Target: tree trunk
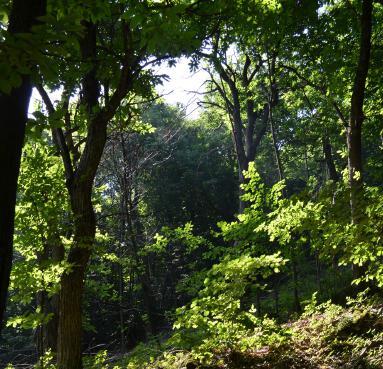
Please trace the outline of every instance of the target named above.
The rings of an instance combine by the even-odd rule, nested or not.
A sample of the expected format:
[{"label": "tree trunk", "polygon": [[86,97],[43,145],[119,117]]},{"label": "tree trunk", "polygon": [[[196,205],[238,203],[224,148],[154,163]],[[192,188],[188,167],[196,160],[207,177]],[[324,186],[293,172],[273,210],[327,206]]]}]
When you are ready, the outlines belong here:
[{"label": "tree trunk", "polygon": [[249,159],[245,151],[245,147],[249,148],[250,143],[247,139],[243,137],[243,122],[241,116],[241,111],[240,104],[238,96],[238,92],[235,86],[231,88],[234,104],[233,103],[232,122],[232,134],[235,152],[236,154],[238,169],[239,200],[239,206],[238,210],[239,214],[243,213],[243,212],[247,205],[241,198],[244,193],[241,186],[245,183],[244,172],[248,170]]},{"label": "tree trunk", "polygon": [[269,117],[271,130],[273,147],[277,166],[278,176],[278,181],[282,181],[284,177],[283,172],[282,164],[281,162],[279,150],[278,148],[276,135],[273,118],[272,113],[272,109],[270,106],[269,113]]},{"label": "tree trunk", "polygon": [[63,276],[61,284],[60,301],[61,308],[60,313],[58,340],[58,348],[57,361],[59,369],[82,369],[82,297],[84,285],[84,280],[85,268],[81,266],[77,266],[69,273]]},{"label": "tree trunk", "polygon": [[[0,105],[2,129],[0,136],[0,166],[2,169],[2,173],[0,181],[0,208],[1,212],[0,223],[0,333],[3,326],[3,319],[5,311],[8,287],[12,263],[14,222],[17,182],[19,172],[21,153],[24,137],[27,118],[27,114],[32,88],[31,82],[29,76],[23,76],[21,86],[13,88],[9,94],[4,93],[0,93]],[[9,34],[15,35],[19,33],[27,33],[31,31],[31,27],[36,23],[36,18],[45,13],[45,0],[31,0],[27,1],[19,0],[13,0],[8,29]]]},{"label": "tree trunk", "polygon": [[67,186],[74,220],[74,237],[73,244],[69,252],[67,260],[72,268],[62,277],[60,295],[60,310],[58,336],[57,365],[59,369],[82,369],[82,301],[86,268],[91,255],[96,231],[96,221],[92,201],[93,182],[99,165],[106,141],[107,123],[114,113],[113,111],[109,116],[103,111],[96,113],[95,109],[98,105],[98,100],[100,92],[99,83],[97,79],[96,43],[97,29],[95,25],[89,22],[83,22],[85,31],[80,42],[83,61],[92,63],[92,68],[85,74],[82,83],[83,102],[88,114],[88,128],[85,147],[79,160],[78,166],[75,172],[67,182]]},{"label": "tree trunk", "polygon": [[321,265],[320,260],[319,253],[317,250],[315,253],[316,275],[317,290],[320,292],[321,292]]},{"label": "tree trunk", "polygon": [[305,143],[304,148],[304,156],[305,168],[306,176],[306,180],[309,180],[310,177],[310,173],[308,163],[307,149],[307,145]]},{"label": "tree trunk", "polygon": [[275,315],[278,320],[279,318],[279,282],[274,288],[274,303]]},{"label": "tree trunk", "polygon": [[275,52],[270,61],[270,58],[269,54],[267,58],[268,66],[269,92],[268,111],[268,119],[270,124],[272,139],[273,148],[277,167],[278,175],[278,180],[282,181],[284,177],[283,172],[282,164],[281,162],[279,150],[277,142],[276,132],[274,124],[273,113],[273,109],[276,105],[278,101],[279,97],[278,91],[276,83],[275,67],[276,61],[276,56]]},{"label": "tree trunk", "polygon": [[347,129],[348,162],[349,177],[350,193],[350,201],[351,215],[352,223],[355,224],[359,223],[360,213],[360,207],[362,192],[363,183],[362,180],[362,158],[361,135],[361,127],[357,126],[351,127],[350,125]]},{"label": "tree trunk", "polygon": [[[92,252],[96,229],[96,223],[92,200],[93,183],[107,139],[107,124],[112,119],[122,100],[131,88],[133,79],[130,65],[127,61],[121,71],[119,84],[112,96],[108,105],[98,111],[96,106],[89,106],[98,104],[99,85],[90,79],[96,79],[96,69],[92,68],[84,78],[82,90],[88,113],[88,128],[85,146],[75,171],[67,180],[67,188],[70,195],[71,208],[74,220],[74,240],[67,259],[72,267],[62,278],[60,296],[60,308],[57,363],[59,369],[82,369],[81,345],[82,335],[82,301],[86,268]],[[90,58],[94,63],[96,59],[92,53],[96,49],[84,46],[83,52],[86,61]],[[85,26],[91,34],[83,37],[95,42],[94,34],[95,30],[92,24],[85,23]],[[67,157],[63,156],[64,163]]]},{"label": "tree trunk", "polygon": [[323,152],[327,169],[328,174],[328,178],[333,181],[336,182],[339,180],[339,176],[336,170],[335,164],[333,158],[332,152],[332,148],[329,140],[327,136],[324,136],[322,140],[323,146]]},{"label": "tree trunk", "polygon": [[372,20],[373,0],[364,0],[362,4],[362,13],[360,21],[361,25],[361,34],[358,64],[354,81],[353,90],[351,100],[351,108],[349,125],[347,129],[348,163],[350,191],[351,190],[350,200],[352,223],[359,223],[360,213],[360,204],[362,188],[362,147],[361,143],[362,133],[362,126],[364,119],[363,105],[370,58],[372,26]]},{"label": "tree trunk", "polygon": [[89,183],[83,183],[79,186],[75,185],[70,189],[71,193],[71,204],[75,222],[75,227],[74,242],[68,256],[68,262],[72,265],[71,270],[62,276],[60,295],[60,308],[58,336],[58,344],[57,361],[59,369],[82,369],[82,301],[86,268],[90,257],[92,248],[94,242],[96,227],[95,216],[91,200],[93,177]]},{"label": "tree trunk", "polygon": [[59,299],[58,294],[49,298],[48,294],[44,291],[38,293],[37,298],[37,303],[41,308],[44,315],[53,314],[49,321],[38,328],[36,336],[37,336],[37,340],[36,340],[38,356],[41,357],[49,350],[52,352],[57,352],[58,323],[59,305]]},{"label": "tree trunk", "polygon": [[121,353],[127,352],[126,351],[125,328],[124,309],[123,310],[124,295],[124,287],[123,272],[123,268],[121,264],[118,264],[118,284],[119,302],[120,307],[119,305],[120,334],[120,349]]},{"label": "tree trunk", "polygon": [[[372,26],[372,22],[373,0],[363,0],[362,7],[362,13],[360,21],[361,27],[361,33],[359,55],[358,63],[353,88],[351,100],[351,107],[349,125],[347,129],[348,163],[350,194],[350,198],[351,220],[354,225],[359,223],[363,212],[362,207],[363,188],[362,169],[362,126],[364,119],[363,105],[370,59]],[[354,265],[354,277],[359,278],[365,274],[366,266],[362,266]],[[364,288],[359,284],[358,289]]]},{"label": "tree trunk", "polygon": [[293,283],[294,304],[294,311],[298,313],[300,313],[302,310],[300,303],[299,297],[298,284],[298,274],[296,260],[295,252],[293,250],[291,255],[292,263]]},{"label": "tree trunk", "polygon": [[[68,155],[69,148],[63,132],[59,130],[60,150],[67,177],[66,184],[70,199],[71,209],[74,221],[74,239],[68,254],[67,261],[72,267],[61,277],[60,304],[58,335],[57,363],[58,369],[82,369],[81,345],[82,335],[82,301],[85,275],[88,262],[92,252],[96,229],[96,223],[92,200],[93,184],[105,145],[107,137],[107,124],[114,116],[122,101],[131,89],[134,81],[140,71],[139,66],[140,58],[135,56],[133,49],[127,48],[123,56],[121,70],[116,88],[104,107],[99,105],[100,91],[100,84],[97,78],[98,65],[97,52],[97,26],[91,22],[83,21],[84,33],[79,41],[81,50],[82,62],[92,65],[82,79],[81,102],[87,115],[87,129],[85,145],[81,155],[75,155],[76,161]],[[50,112],[54,112],[54,108],[47,95],[43,93],[42,97]],[[67,131],[66,135],[71,135],[71,131]]]},{"label": "tree trunk", "polygon": [[[59,293],[50,297],[47,292],[43,291],[37,294],[37,303],[41,308],[44,315],[53,314],[48,323],[42,325],[38,328],[37,335],[37,350],[39,357],[43,356],[46,351],[51,350],[53,353],[57,352],[57,342],[58,332],[59,314],[60,302]],[[56,264],[62,261],[64,258],[65,251],[60,239],[56,232],[49,240],[42,254],[38,257],[40,266],[47,262],[51,261]]]},{"label": "tree trunk", "polygon": [[[119,309],[120,331],[120,349],[121,353],[126,351],[125,326],[124,310],[123,306],[124,300],[124,274],[123,265],[119,262],[117,266],[118,281],[119,303],[120,304]],[[122,198],[120,201],[120,215],[119,244],[117,250],[117,254],[122,261],[123,255],[122,245],[125,241],[125,218],[123,214],[124,210],[124,202]]]}]

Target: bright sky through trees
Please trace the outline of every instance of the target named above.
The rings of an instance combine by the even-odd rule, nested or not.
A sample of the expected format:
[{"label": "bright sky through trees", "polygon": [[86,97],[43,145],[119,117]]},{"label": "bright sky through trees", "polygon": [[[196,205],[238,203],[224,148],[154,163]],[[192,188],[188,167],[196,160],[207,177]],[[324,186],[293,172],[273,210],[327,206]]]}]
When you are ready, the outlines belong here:
[{"label": "bright sky through trees", "polygon": [[161,94],[167,103],[174,105],[181,102],[186,108],[186,114],[191,118],[195,118],[199,115],[200,109],[197,102],[200,101],[202,97],[201,93],[204,91],[204,83],[208,78],[208,73],[201,69],[194,72],[190,71],[189,63],[187,58],[180,58],[174,67],[169,67],[165,64],[159,68],[159,73],[163,73],[169,75],[169,80],[164,82],[162,86],[160,84],[157,88],[158,93]]},{"label": "bright sky through trees", "polygon": [[[169,76],[168,81],[164,80],[162,85],[155,86],[158,94],[162,96],[166,103],[173,105],[180,103],[186,108],[186,115],[190,118],[197,118],[201,110],[197,102],[202,99],[205,86],[204,83],[208,78],[208,73],[201,69],[194,71],[190,71],[189,62],[187,58],[182,57],[177,62],[175,66],[170,67],[165,63],[157,69],[158,74],[165,74]],[[30,105],[29,114],[33,113],[36,103],[42,99],[36,89],[34,88]],[[53,101],[60,99],[60,92],[50,94]]]}]

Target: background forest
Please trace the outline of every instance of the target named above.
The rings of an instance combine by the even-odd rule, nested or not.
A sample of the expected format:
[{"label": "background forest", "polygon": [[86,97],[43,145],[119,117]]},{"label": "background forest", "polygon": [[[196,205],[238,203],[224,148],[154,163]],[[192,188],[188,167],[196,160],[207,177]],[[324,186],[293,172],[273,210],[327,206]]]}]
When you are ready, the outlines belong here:
[{"label": "background forest", "polygon": [[[3,321],[0,340],[0,368],[92,369],[345,368],[383,368],[383,167],[383,2],[379,0],[161,0],[28,0],[0,1],[0,108],[3,113],[0,143],[0,164],[4,170],[0,183],[0,264],[0,317]],[[155,88],[173,76],[161,74],[161,66],[174,66],[181,57],[188,59],[191,72],[202,69],[208,76],[199,95],[199,114],[191,117],[182,103],[170,106]]]}]

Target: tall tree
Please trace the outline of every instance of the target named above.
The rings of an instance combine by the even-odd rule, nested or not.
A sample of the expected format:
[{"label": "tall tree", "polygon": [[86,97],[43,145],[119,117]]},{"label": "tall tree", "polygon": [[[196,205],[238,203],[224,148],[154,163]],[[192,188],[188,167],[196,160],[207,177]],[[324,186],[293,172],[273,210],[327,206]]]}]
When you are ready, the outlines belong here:
[{"label": "tall tree", "polygon": [[[107,97],[109,80],[100,81],[98,77],[98,50],[97,46],[100,28],[90,20],[83,20],[84,31],[79,43],[82,62],[87,64],[87,71],[82,79],[80,105],[83,110],[86,124],[85,145],[81,153],[74,145],[69,108],[69,104],[66,105],[67,126],[66,137],[61,128],[56,128],[57,141],[66,171],[67,185],[74,222],[73,243],[65,259],[72,265],[70,270],[62,276],[60,295],[60,311],[58,331],[58,345],[57,359],[59,368],[82,368],[82,347],[81,343],[82,333],[82,299],[86,267],[92,252],[96,229],[96,221],[92,201],[93,183],[106,141],[108,124],[115,114],[124,98],[132,89],[141,70],[140,64],[145,57],[143,53],[136,55],[134,41],[131,36],[132,31],[128,23],[122,22],[118,31],[124,41],[119,77],[112,95]],[[54,107],[44,89],[40,85],[39,90],[50,112],[54,113]],[[101,85],[103,81],[105,105],[101,105]]]},{"label": "tall tree", "polygon": [[[0,165],[2,169],[2,175],[0,181],[0,209],[1,213],[0,220],[0,332],[3,325],[3,320],[6,304],[7,294],[12,263],[13,238],[16,194],[22,147],[24,139],[28,108],[32,89],[32,84],[30,76],[25,70],[29,71],[34,67],[33,62],[29,61],[28,65],[23,65],[24,73],[12,71],[15,77],[13,85],[5,86],[8,91],[4,91],[4,82],[1,84],[3,88],[0,94],[0,107],[2,114],[2,124],[0,138]],[[46,0],[33,0],[26,2],[19,0],[13,0],[7,32],[7,36],[15,42],[21,34],[30,34],[39,16],[45,14]],[[8,67],[12,64],[5,55],[3,61]],[[4,75],[0,78],[8,79],[9,75]]]},{"label": "tall tree", "polygon": [[[64,86],[63,101],[55,108],[42,84],[38,88],[48,110],[53,127],[54,140],[61,154],[65,169],[66,181],[74,222],[73,241],[65,259],[72,266],[62,277],[61,283],[57,362],[60,369],[69,368],[77,369],[82,367],[82,302],[85,274],[94,244],[96,228],[95,214],[92,202],[93,184],[106,142],[109,123],[115,118],[126,121],[129,109],[126,99],[127,95],[134,92],[144,96],[151,94],[151,89],[156,80],[148,67],[185,50],[182,45],[187,42],[190,47],[200,42],[198,37],[205,32],[199,27],[186,34],[184,39],[168,31],[172,26],[180,23],[187,12],[194,12],[194,8],[183,4],[169,7],[149,2],[116,4],[104,0],[102,9],[96,4],[88,9],[73,7],[82,26],[82,31],[78,40],[78,49],[71,50],[71,55],[76,55],[76,63],[72,65],[72,59],[65,60],[62,74],[64,78],[59,83]],[[61,117],[63,127],[57,127],[57,116]],[[163,33],[160,38],[156,37],[157,32],[162,29]]]},{"label": "tall tree", "polygon": [[[239,184],[241,185],[246,181],[242,173],[248,169],[249,163],[255,160],[257,150],[266,132],[271,110],[277,104],[278,96],[276,83],[273,84],[271,97],[267,98],[267,89],[262,84],[258,84],[256,80],[262,72],[263,61],[260,50],[255,51],[250,50],[239,53],[237,61],[233,62],[234,56],[227,55],[231,51],[220,47],[220,37],[218,34],[213,42],[213,50],[211,54],[201,52],[199,53],[211,63],[212,69],[208,68],[212,87],[211,91],[218,93],[219,99],[214,98],[204,103],[217,107],[221,107],[229,116],[233,144],[237,159]],[[272,77],[275,83],[275,56],[272,61],[273,66]],[[239,213],[243,212],[245,204],[241,199],[239,205]]]},{"label": "tall tree", "polygon": [[360,17],[360,25],[361,29],[358,61],[355,74],[352,91],[349,121],[347,129],[348,164],[349,180],[351,193],[350,200],[352,223],[358,223],[360,216],[360,199],[362,186],[363,182],[362,177],[362,125],[365,117],[363,109],[367,77],[369,69],[371,46],[373,0],[363,0],[362,5],[362,13]]}]

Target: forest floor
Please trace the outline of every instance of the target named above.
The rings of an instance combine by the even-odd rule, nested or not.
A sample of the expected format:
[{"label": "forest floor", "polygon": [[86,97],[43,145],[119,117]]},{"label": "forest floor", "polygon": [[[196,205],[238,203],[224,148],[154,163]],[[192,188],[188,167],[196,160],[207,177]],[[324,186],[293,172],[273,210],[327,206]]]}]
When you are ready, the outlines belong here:
[{"label": "forest floor", "polygon": [[255,348],[240,349],[241,344],[236,345],[239,349],[227,348],[216,350],[208,363],[201,363],[197,356],[193,355],[193,351],[169,350],[145,363],[139,360],[137,356],[129,356],[118,368],[147,369],[383,369],[383,304],[369,301],[354,302],[345,307],[338,306],[329,302],[309,309],[298,319],[282,325],[285,337],[282,341],[275,340],[269,344]]},{"label": "forest floor", "polygon": [[[383,305],[361,306],[343,309],[335,305],[328,305],[323,312],[317,311],[309,316],[304,316],[296,321],[286,324],[285,328],[291,332],[290,339],[280,345],[270,345],[254,350],[249,350],[244,352],[228,351],[225,359],[221,365],[217,365],[213,368],[248,369],[252,368],[269,369],[361,369],[383,369]],[[199,365],[189,365],[188,369],[199,368]]]},{"label": "forest floor", "polygon": [[[346,307],[327,302],[320,305],[313,304],[305,307],[305,311],[300,317],[283,324],[278,324],[266,318],[255,328],[249,329],[248,334],[234,340],[221,340],[218,348],[213,345],[207,351],[206,340],[201,344],[188,347],[176,346],[171,338],[161,342],[157,339],[150,343],[142,343],[129,353],[112,355],[106,351],[101,351],[96,355],[85,355],[84,360],[84,369],[383,369],[383,303],[381,299],[350,300]],[[43,368],[55,369],[55,365],[47,358]],[[33,364],[19,365],[24,368],[34,368]],[[37,369],[42,369],[38,364]]]}]

